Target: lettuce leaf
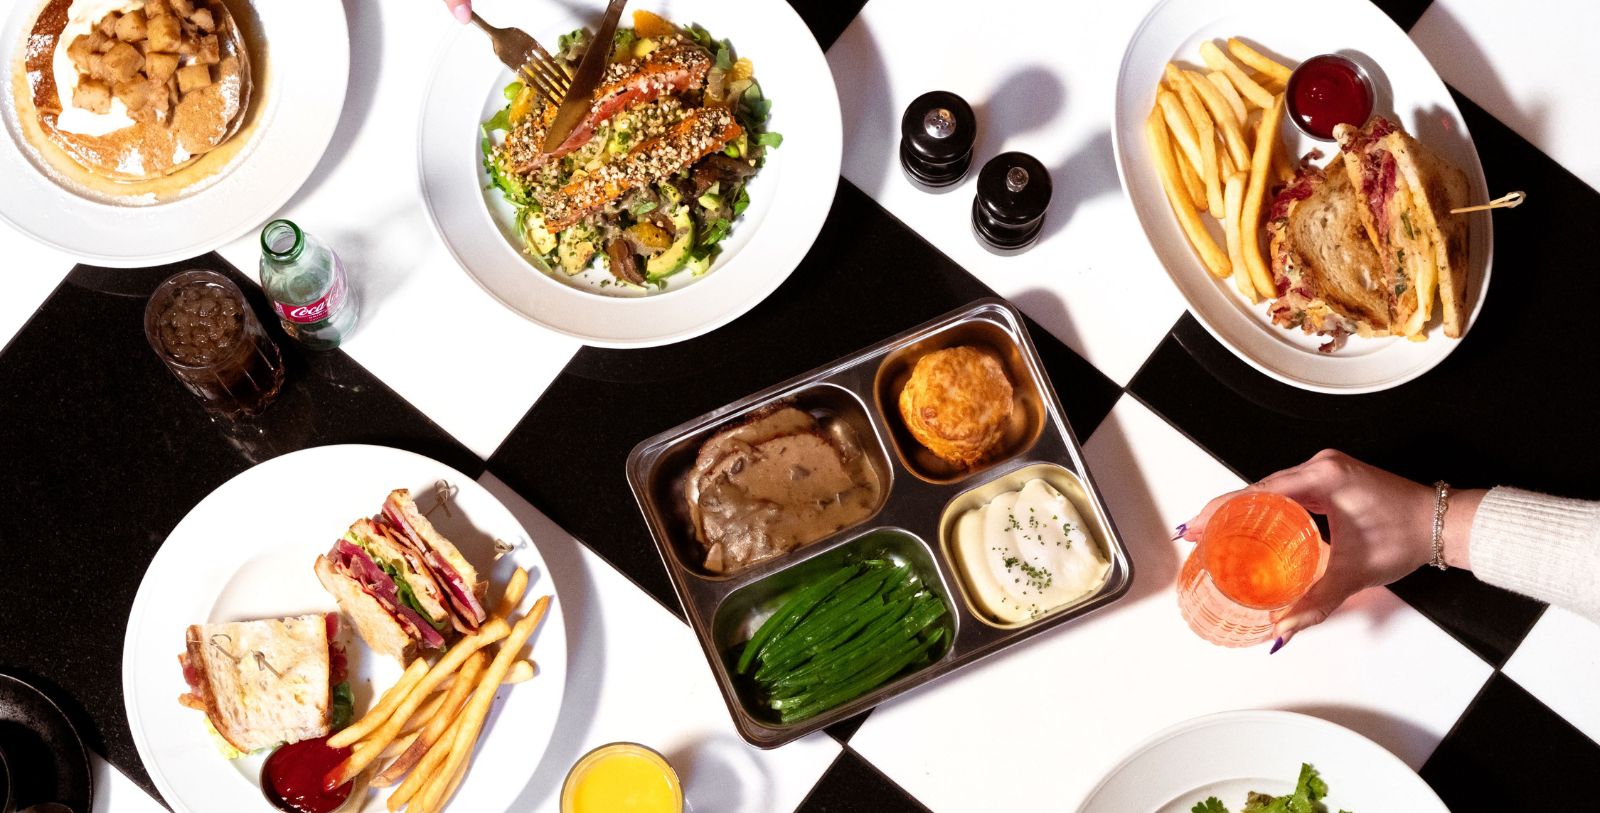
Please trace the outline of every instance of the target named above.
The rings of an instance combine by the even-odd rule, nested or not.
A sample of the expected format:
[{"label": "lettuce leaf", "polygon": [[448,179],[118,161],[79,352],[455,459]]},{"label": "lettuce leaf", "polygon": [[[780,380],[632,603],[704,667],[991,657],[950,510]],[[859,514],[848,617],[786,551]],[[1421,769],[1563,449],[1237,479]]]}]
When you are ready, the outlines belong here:
[{"label": "lettuce leaf", "polygon": [[332,730],[337,731],[346,727],[354,718],[354,702],[353,693],[348,682],[343,682],[332,688],[331,705]]}]

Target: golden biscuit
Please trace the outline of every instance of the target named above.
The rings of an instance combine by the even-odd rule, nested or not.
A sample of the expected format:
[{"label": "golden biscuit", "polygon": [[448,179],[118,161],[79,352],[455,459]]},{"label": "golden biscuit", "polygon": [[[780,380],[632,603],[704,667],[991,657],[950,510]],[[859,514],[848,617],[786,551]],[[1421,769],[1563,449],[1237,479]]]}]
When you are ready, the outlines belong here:
[{"label": "golden biscuit", "polygon": [[916,440],[940,458],[967,467],[983,462],[1001,443],[1013,410],[1013,389],[1001,361],[991,350],[968,346],[956,346],[927,354],[918,360],[899,397],[899,409],[907,428]]}]

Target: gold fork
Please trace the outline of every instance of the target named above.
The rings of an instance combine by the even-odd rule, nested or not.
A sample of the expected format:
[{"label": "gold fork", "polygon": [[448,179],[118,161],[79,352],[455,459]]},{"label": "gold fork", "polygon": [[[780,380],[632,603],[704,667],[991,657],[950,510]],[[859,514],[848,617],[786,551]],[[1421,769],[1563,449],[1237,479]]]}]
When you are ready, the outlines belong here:
[{"label": "gold fork", "polygon": [[536,40],[522,30],[514,28],[500,28],[490,25],[474,12],[471,17],[472,21],[489,36],[497,57],[516,74],[525,81],[550,104],[560,107],[571,86],[571,77],[563,65],[549,54]]}]

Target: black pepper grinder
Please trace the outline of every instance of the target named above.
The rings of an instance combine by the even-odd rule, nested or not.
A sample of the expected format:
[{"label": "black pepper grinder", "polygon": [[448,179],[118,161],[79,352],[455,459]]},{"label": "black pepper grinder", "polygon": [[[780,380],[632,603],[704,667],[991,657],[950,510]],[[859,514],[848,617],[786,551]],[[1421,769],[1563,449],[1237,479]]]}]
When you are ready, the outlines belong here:
[{"label": "black pepper grinder", "polygon": [[974,231],[990,250],[999,253],[1016,253],[1029,247],[1038,237],[1052,193],[1052,182],[1047,168],[1032,156],[1019,152],[1008,152],[997,156],[986,163],[978,175],[977,190],[972,209],[972,223]]},{"label": "black pepper grinder", "polygon": [[961,97],[947,91],[933,91],[920,96],[908,106],[902,117],[901,130],[900,161],[909,178],[919,185],[932,188],[949,186],[963,178],[971,164],[971,154],[976,132],[976,119],[973,110]]}]

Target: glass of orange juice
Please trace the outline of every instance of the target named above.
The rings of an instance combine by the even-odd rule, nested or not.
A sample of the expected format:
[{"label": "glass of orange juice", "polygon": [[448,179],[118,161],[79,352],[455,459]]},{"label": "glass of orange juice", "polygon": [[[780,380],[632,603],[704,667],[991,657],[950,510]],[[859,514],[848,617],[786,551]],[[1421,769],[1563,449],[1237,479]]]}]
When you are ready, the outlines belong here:
[{"label": "glass of orange juice", "polygon": [[561,813],[682,813],[684,800],[682,788],[676,772],[663,756],[651,748],[636,743],[618,742],[597,747],[580,758],[568,773],[562,789],[560,807]]},{"label": "glass of orange juice", "polygon": [[1263,492],[1248,492],[1227,501],[1211,516],[1197,545],[1183,565],[1178,582],[1178,603],[1184,619],[1197,635],[1214,644],[1231,647],[1252,646],[1270,638],[1274,613],[1297,602],[1324,572],[1328,551],[1309,512],[1285,496]]}]

